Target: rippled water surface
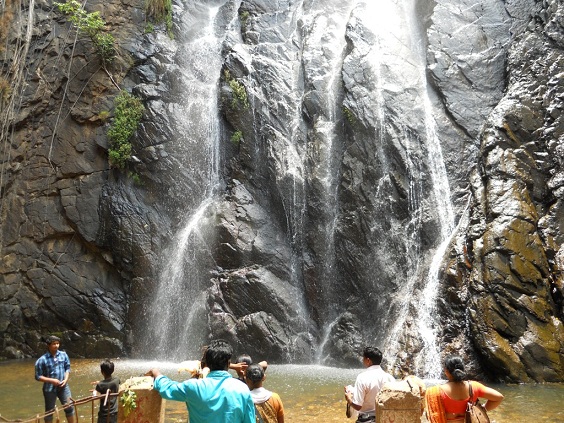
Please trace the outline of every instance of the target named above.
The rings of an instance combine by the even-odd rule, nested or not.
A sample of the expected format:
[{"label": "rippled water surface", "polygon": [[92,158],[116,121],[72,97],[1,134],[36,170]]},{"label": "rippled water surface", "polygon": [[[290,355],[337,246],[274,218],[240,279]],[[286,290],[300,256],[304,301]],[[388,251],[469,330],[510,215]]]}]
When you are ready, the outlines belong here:
[{"label": "rippled water surface", "polygon": [[[354,382],[355,377],[363,369],[338,369],[318,366],[296,365],[271,365],[268,369],[265,387],[280,394],[286,411],[286,422],[304,423],[315,422],[354,422],[345,417],[345,408],[343,396],[343,386]],[[496,386],[505,396],[505,400],[500,407],[491,413],[492,421],[496,423],[546,422],[553,423],[564,423],[564,384],[529,385],[506,385]],[[34,360],[0,362],[2,381],[0,385],[0,416],[7,419],[25,419],[43,411],[43,398],[41,392],[41,383],[34,380]],[[73,399],[89,396],[90,382],[99,379],[99,360],[71,359],[72,369],[70,383]],[[123,381],[130,377],[139,376],[153,367],[157,367],[165,374],[175,379],[181,380],[185,374],[178,374],[176,364],[133,360],[115,360],[116,368],[115,374]],[[186,422],[187,416],[184,404],[167,401],[165,423]],[[80,422],[91,422],[91,406],[83,406],[79,411]]]}]

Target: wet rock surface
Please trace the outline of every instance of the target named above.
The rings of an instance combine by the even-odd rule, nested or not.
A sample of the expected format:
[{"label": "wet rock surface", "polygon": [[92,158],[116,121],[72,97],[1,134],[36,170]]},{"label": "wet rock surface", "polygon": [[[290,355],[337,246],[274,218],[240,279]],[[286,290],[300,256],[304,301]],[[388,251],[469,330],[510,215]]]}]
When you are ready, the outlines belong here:
[{"label": "wet rock surface", "polygon": [[[227,337],[239,350],[270,361],[355,365],[361,346],[373,342],[401,359],[393,370],[413,373],[417,355],[424,347],[417,330],[417,308],[433,255],[444,237],[445,217],[438,212],[441,194],[437,189],[435,140],[439,145],[453,204],[451,230],[458,224],[442,262],[437,310],[440,352],[464,352],[474,375],[505,381],[564,381],[564,296],[562,239],[563,131],[562,119],[563,7],[558,1],[419,2],[414,14],[398,5],[387,22],[372,22],[368,11],[350,2],[275,2],[250,0],[239,3],[218,1],[213,13],[222,65],[215,70],[204,64],[194,73],[203,85],[209,72],[218,74],[218,164],[213,213],[205,215],[211,231],[200,262],[206,314],[198,324],[210,336]],[[189,42],[201,35],[210,13],[205,5],[174,3],[174,40],[160,26],[147,34],[143,4],[135,2],[89,4],[103,15],[119,46],[119,57],[105,73],[86,38],[74,41],[72,29],[51,5],[35,2],[33,31],[25,57],[11,46],[4,64],[23,71],[1,75],[13,85],[12,97],[3,97],[2,205],[0,310],[1,356],[14,359],[44,352],[41,336],[49,332],[59,334],[68,353],[80,357],[142,355],[152,316],[149,312],[172,239],[199,206],[210,175],[202,166],[215,154],[198,145],[192,127],[176,120],[179,113],[194,117],[183,67],[202,58],[186,56]],[[120,86],[141,98],[146,110],[133,140],[133,156],[125,173],[108,166],[106,133]],[[8,1],[2,15],[13,30],[2,35],[10,46],[24,40],[26,16]],[[412,30],[394,39],[395,32],[378,30],[388,24]],[[395,328],[404,309],[409,311],[401,328]]]}]

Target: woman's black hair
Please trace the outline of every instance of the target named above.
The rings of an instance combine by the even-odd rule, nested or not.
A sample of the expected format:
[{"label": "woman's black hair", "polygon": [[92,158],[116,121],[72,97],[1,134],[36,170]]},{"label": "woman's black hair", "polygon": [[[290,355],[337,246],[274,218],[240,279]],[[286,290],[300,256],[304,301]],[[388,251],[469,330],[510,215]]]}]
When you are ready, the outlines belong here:
[{"label": "woman's black hair", "polygon": [[260,365],[256,364],[252,364],[250,365],[249,365],[246,371],[246,379],[256,384],[257,383],[261,381],[264,377],[264,370]]},{"label": "woman's black hair", "polygon": [[242,354],[237,357],[236,363],[244,363],[248,365],[251,365],[252,363],[252,358],[247,354]]},{"label": "woman's black hair", "polygon": [[444,365],[446,370],[448,370],[452,377],[454,382],[459,382],[465,380],[467,376],[465,370],[464,364],[461,357],[453,355],[445,358]]}]

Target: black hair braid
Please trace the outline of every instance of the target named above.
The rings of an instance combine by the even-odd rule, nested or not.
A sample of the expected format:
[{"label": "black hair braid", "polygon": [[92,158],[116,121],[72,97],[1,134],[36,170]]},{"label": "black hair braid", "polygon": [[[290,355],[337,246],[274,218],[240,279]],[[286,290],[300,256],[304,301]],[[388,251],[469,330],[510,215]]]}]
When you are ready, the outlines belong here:
[{"label": "black hair braid", "polygon": [[458,382],[465,380],[467,376],[465,370],[464,364],[461,357],[457,356],[450,356],[445,359],[445,367],[449,372],[452,375],[453,381]]}]

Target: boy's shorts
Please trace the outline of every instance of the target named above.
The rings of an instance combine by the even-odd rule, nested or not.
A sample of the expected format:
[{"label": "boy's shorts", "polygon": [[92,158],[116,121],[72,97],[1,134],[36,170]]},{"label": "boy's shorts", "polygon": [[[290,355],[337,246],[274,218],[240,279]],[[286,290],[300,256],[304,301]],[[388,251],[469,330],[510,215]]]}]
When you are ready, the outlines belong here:
[{"label": "boy's shorts", "polygon": [[114,414],[109,416],[109,420],[107,416],[100,416],[99,414],[98,418],[97,423],[117,423],[117,414]]}]

